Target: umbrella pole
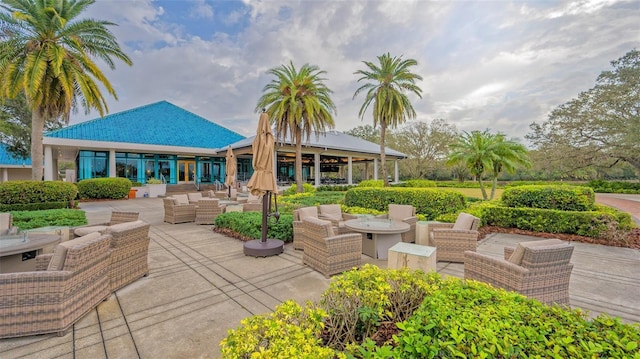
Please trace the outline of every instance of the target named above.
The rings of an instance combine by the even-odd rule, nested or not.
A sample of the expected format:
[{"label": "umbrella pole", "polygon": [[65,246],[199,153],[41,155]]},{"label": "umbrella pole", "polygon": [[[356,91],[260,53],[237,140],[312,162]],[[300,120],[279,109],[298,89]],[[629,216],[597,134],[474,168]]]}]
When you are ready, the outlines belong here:
[{"label": "umbrella pole", "polygon": [[270,192],[268,191],[263,195],[262,212],[262,223],[261,242],[266,242],[267,240],[268,225],[267,221],[268,213],[268,208],[270,197]]}]

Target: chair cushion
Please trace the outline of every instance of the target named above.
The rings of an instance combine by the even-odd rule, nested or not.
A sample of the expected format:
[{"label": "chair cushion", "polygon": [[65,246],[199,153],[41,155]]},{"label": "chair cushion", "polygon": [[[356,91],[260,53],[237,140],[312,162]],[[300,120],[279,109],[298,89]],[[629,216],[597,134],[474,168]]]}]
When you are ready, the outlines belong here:
[{"label": "chair cushion", "polygon": [[389,204],[388,209],[389,207],[389,216],[388,214],[389,219],[402,220],[414,216],[414,207],[410,205],[399,205]]},{"label": "chair cushion", "polygon": [[203,198],[202,193],[196,192],[198,193],[187,193],[188,200],[194,202],[196,202]]},{"label": "chair cushion", "polygon": [[531,241],[519,243],[516,248],[512,254],[509,258],[508,261],[517,265],[521,265],[524,254],[526,248],[532,248],[542,246],[547,246],[552,245],[563,244],[564,242],[558,239],[547,239],[545,240]]},{"label": "chair cushion", "polygon": [[298,209],[299,216],[301,221],[305,219],[306,218],[318,218],[318,211],[316,207],[304,207]]},{"label": "chair cushion", "polygon": [[452,228],[452,229],[463,230],[470,230],[476,217],[473,216],[469,214],[461,212],[458,216]]},{"label": "chair cushion", "polygon": [[68,249],[76,245],[82,244],[90,241],[94,240],[102,235],[101,233],[97,232],[93,232],[84,236],[73,239],[68,241],[62,242],[55,247],[54,253],[49,263],[47,270],[50,271],[58,271],[63,269]]},{"label": "chair cushion", "polygon": [[104,230],[108,227],[104,225],[99,225],[95,226],[89,226],[76,228],[74,231],[74,234],[79,237],[84,236],[91,233],[104,231]]},{"label": "chair cushion", "polygon": [[189,204],[189,200],[187,195],[185,194],[175,194],[174,196],[173,194],[174,204],[177,205]]},{"label": "chair cushion", "polygon": [[319,205],[319,212],[322,216],[323,217],[332,220],[338,221],[342,220],[342,214],[340,205],[336,204],[327,204],[325,205]]},{"label": "chair cushion", "polygon": [[120,232],[136,228],[141,226],[142,225],[146,224],[145,222],[141,220],[136,220],[138,221],[119,223],[121,224],[116,224],[108,227],[104,230],[104,234],[106,234],[114,232]]}]

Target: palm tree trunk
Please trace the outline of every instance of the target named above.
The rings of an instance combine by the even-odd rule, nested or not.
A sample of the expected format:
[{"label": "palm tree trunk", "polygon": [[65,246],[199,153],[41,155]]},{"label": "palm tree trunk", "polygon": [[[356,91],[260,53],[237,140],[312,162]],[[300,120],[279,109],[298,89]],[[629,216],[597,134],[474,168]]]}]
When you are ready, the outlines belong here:
[{"label": "palm tree trunk", "polygon": [[31,145],[32,180],[37,181],[43,181],[43,140],[44,120],[42,116],[42,112],[40,108],[36,108],[32,113]]},{"label": "palm tree trunk", "polygon": [[[296,193],[300,193],[304,192],[302,177],[302,142],[301,138],[302,136],[302,132],[300,128],[295,134],[296,140],[296,144],[295,167]],[[320,164],[315,164],[318,165]]]},{"label": "palm tree trunk", "polygon": [[493,199],[495,195],[497,184],[497,175],[493,177],[492,182],[491,195],[489,199]]},{"label": "palm tree trunk", "polygon": [[483,195],[483,199],[486,200],[488,199],[487,193],[482,179],[482,175],[480,175],[479,177],[478,175],[478,180],[482,195]]},{"label": "palm tree trunk", "polygon": [[383,118],[380,122],[381,126],[380,137],[381,142],[380,143],[380,148],[381,172],[383,179],[385,187],[389,187],[389,182],[387,177],[386,164],[385,142],[386,128],[386,123]]}]

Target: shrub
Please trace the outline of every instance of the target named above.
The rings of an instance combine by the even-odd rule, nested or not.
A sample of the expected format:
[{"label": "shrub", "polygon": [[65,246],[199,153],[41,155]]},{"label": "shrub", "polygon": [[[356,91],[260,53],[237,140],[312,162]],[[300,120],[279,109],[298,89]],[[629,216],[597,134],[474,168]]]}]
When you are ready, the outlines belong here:
[{"label": "shrub", "polygon": [[121,199],[127,197],[133,183],[128,178],[95,178],[93,179],[87,179],[81,180],[77,185],[80,199]]},{"label": "shrub", "polygon": [[636,194],[640,194],[640,182],[633,182],[613,181],[595,180],[587,182],[587,186],[591,187],[595,192],[602,193],[621,193]]},{"label": "shrub", "polygon": [[[282,196],[278,198],[279,204],[284,206],[286,204],[290,205],[291,211],[285,213],[292,213],[292,210],[297,208],[311,206],[316,206],[322,204],[334,204],[343,202],[344,198],[344,192],[328,191],[322,192],[318,192],[312,193],[299,193],[286,196]],[[280,212],[284,214],[284,210]]]},{"label": "shrub", "polygon": [[[303,193],[314,193],[316,192],[316,188],[312,185],[308,183],[303,183]],[[293,195],[297,193],[297,186],[294,184],[285,190],[283,193],[284,196],[291,195]]]},{"label": "shrub", "polygon": [[53,209],[51,210],[27,211],[12,211],[13,219],[13,224],[21,230],[52,226],[68,226],[73,227],[87,224],[86,213],[80,210],[66,209]]},{"label": "shrub", "polygon": [[426,220],[432,220],[441,214],[456,212],[466,207],[465,197],[460,192],[423,188],[355,188],[348,191],[345,195],[344,204],[349,207],[357,207],[370,208],[378,211],[387,212],[389,203],[413,205],[416,209],[416,212],[423,215]]},{"label": "shrub", "polygon": [[379,188],[380,187],[384,187],[384,181],[382,180],[363,180],[356,186],[359,187],[375,187]]},{"label": "shrub", "polygon": [[588,211],[594,209],[595,199],[595,195],[592,189],[588,187],[576,186],[550,186],[526,185],[506,188],[503,193],[501,198],[504,205],[510,207],[523,207],[560,210],[569,211]]},{"label": "shrub", "polygon": [[357,186],[358,185],[321,185],[315,188],[319,192],[336,191],[340,192],[344,192],[351,188],[353,188]]},{"label": "shrub", "polygon": [[420,179],[414,179],[412,180],[408,180],[404,182],[404,187],[425,188],[432,187],[436,187],[437,185],[435,181],[426,180]]},{"label": "shrub", "polygon": [[[215,227],[227,228],[241,235],[255,239],[260,239],[262,231],[262,212],[229,212],[218,215],[215,220]],[[279,220],[268,219],[268,228],[267,237],[282,240],[285,242],[293,242],[293,216],[289,214],[281,214]]]},{"label": "shrub", "polygon": [[162,181],[160,179],[154,178],[150,178],[146,180],[146,184],[162,184]]},{"label": "shrub", "polygon": [[76,197],[78,190],[75,184],[61,181],[7,181],[0,184],[0,198],[2,202],[0,205],[0,211],[4,212],[20,210],[33,210],[63,208],[68,208],[72,200]]}]

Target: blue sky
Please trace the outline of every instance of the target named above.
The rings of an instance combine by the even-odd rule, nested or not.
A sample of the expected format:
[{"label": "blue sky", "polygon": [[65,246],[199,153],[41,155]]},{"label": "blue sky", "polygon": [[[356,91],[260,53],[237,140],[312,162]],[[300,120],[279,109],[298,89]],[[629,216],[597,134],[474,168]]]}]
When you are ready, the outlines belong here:
[{"label": "blue sky", "polygon": [[[423,89],[423,97],[410,96],[421,122],[442,118],[463,131],[491,129],[521,139],[528,132],[530,123],[544,121],[553,109],[593,86],[599,73],[610,68],[610,63],[640,45],[640,1],[596,0],[560,1],[464,1],[380,0],[286,1],[264,0],[224,1],[200,0],[99,0],[89,8],[88,16],[117,23],[112,30],[135,64],[131,67],[119,63],[114,71],[104,69],[118,95],[118,100],[108,99],[110,114],[157,101],[166,100],[246,136],[254,135],[258,119],[254,109],[263,88],[271,79],[267,70],[292,61],[297,67],[308,62],[327,72],[325,76],[337,107],[336,128],[342,131],[373,123],[369,113],[362,120],[357,115],[364,98],[351,99],[359,85],[354,71],[365,68],[361,61],[376,61],[376,57],[384,53],[416,59],[419,63],[413,70],[425,79],[417,84]],[[72,123],[97,117],[92,114],[72,116]]]}]

